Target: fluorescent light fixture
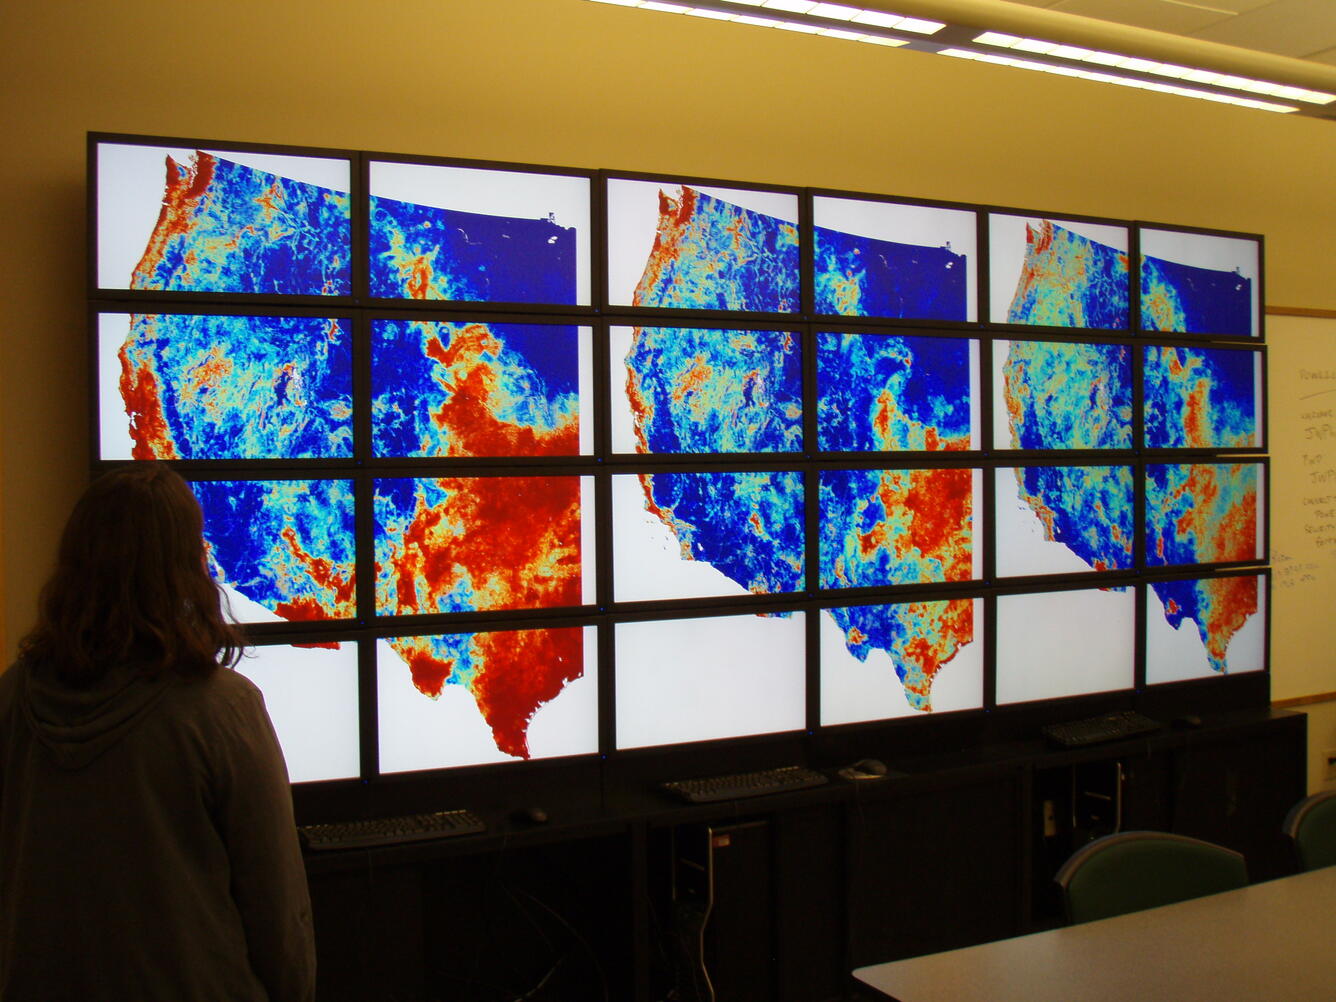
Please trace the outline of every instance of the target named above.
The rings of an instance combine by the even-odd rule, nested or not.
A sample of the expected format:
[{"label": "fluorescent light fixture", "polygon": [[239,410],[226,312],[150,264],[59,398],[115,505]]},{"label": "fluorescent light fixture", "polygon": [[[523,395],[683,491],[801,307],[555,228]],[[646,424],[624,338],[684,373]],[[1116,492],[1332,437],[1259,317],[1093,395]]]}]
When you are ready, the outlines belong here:
[{"label": "fluorescent light fixture", "polygon": [[802,14],[807,13],[817,5],[816,0],[764,0],[762,7]]},{"label": "fluorescent light fixture", "polygon": [[852,20],[862,9],[845,5],[830,3],[817,3],[808,11],[811,15],[838,20]]}]

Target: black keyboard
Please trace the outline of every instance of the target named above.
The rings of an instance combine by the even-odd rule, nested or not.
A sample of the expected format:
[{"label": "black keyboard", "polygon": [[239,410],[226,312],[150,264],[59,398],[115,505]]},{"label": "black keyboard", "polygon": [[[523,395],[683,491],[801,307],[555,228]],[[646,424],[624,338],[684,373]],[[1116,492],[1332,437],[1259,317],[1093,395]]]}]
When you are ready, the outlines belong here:
[{"label": "black keyboard", "polygon": [[1043,735],[1052,743],[1064,748],[1077,748],[1136,736],[1161,730],[1163,726],[1157,721],[1134,711],[1125,710],[1085,719],[1048,725],[1042,728]]},{"label": "black keyboard", "polygon": [[304,848],[313,851],[368,847],[446,838],[483,832],[487,827],[477,816],[468,810],[459,809],[411,815],[388,817],[367,820],[308,825],[297,828]]},{"label": "black keyboard", "polygon": [[709,803],[760,796],[815,787],[828,783],[828,778],[821,773],[799,766],[787,766],[747,773],[662,783],[663,789],[691,803]]}]

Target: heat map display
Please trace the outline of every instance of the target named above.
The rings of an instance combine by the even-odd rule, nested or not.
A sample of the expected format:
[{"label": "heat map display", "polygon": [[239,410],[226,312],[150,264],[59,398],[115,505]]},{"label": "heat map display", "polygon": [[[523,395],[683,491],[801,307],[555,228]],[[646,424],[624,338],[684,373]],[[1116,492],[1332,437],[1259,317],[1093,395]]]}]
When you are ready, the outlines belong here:
[{"label": "heat map display", "polygon": [[1266,668],[1265,643],[1265,576],[1251,574],[1152,582],[1146,591],[1146,677],[1150,684],[1262,670]]},{"label": "heat map display", "polygon": [[994,341],[994,447],[1004,449],[1132,449],[1132,349],[1120,345],[1035,341],[1001,341]]},{"label": "heat map display", "polygon": [[577,606],[592,598],[592,540],[588,536],[593,520],[592,486],[588,479],[575,476],[497,476],[491,477],[391,478],[375,480],[374,531],[376,613],[382,616],[506,609]]},{"label": "heat map display", "polygon": [[978,342],[965,339],[855,333],[820,332],[816,333],[818,448],[827,451],[958,451],[979,447],[979,381]]},{"label": "heat map display", "polygon": [[730,330],[656,327],[614,327],[609,331],[612,361],[612,451],[622,453],[705,453],[796,452],[803,448],[802,337],[791,331]]},{"label": "heat map display", "polygon": [[97,318],[101,459],[178,459],[351,458],[353,449],[352,338],[350,321],[339,318],[146,313],[134,314],[103,313]]},{"label": "heat map display", "polygon": [[656,182],[610,179],[607,188],[609,244],[608,249],[608,297],[611,305],[781,313],[791,313],[800,310],[799,251],[796,195],[723,188],[707,188]]},{"label": "heat map display", "polygon": [[377,701],[380,771],[395,772],[590,753],[598,751],[596,629],[584,626],[389,637],[377,642]]},{"label": "heat map display", "polygon": [[613,629],[616,649],[615,724],[617,749],[626,749],[801,730],[806,724],[806,614],[796,612],[777,616],[737,616],[617,623]]},{"label": "heat map display", "polygon": [[590,393],[593,361],[590,329],[568,325],[464,323],[379,319],[371,323],[372,445],[376,456],[430,457],[571,456],[593,451]]},{"label": "heat map display", "polygon": [[994,214],[990,216],[990,319],[994,322],[1091,329],[1127,329],[1130,320],[1129,303],[1128,231],[1126,227]]},{"label": "heat map display", "polygon": [[981,575],[975,513],[979,510],[980,476],[977,470],[963,469],[821,470],[819,476],[820,546],[820,584],[822,588],[880,587],[891,585],[971,580]]},{"label": "heat map display", "polygon": [[1257,239],[1147,228],[1140,229],[1141,326],[1143,330],[1240,337],[1256,336],[1260,328],[1260,243]]},{"label": "heat map display", "polygon": [[983,645],[974,641],[981,635],[983,603],[976,598],[828,608],[821,616],[821,723],[825,725],[862,722],[932,711],[974,709],[983,705]]},{"label": "heat map display", "polygon": [[203,512],[205,537],[211,572],[227,593],[232,615],[240,622],[303,621],[353,618],[356,614],[355,593],[354,498],[351,480],[197,480],[190,484]]},{"label": "heat map display", "polygon": [[1242,350],[1147,346],[1143,349],[1144,421],[1145,445],[1150,448],[1255,448],[1261,445],[1260,415],[1262,386],[1261,353]]},{"label": "heat map display", "polygon": [[1029,466],[996,470],[996,572],[1001,576],[1129,570],[1135,566],[1134,541],[1134,477],[1130,466]]},{"label": "heat map display", "polygon": [[615,600],[628,601],[747,594],[773,594],[800,591],[805,587],[804,481],[801,472],[778,471],[770,472],[664,472],[613,476],[612,492]]},{"label": "heat map display", "polygon": [[1262,506],[1263,468],[1261,463],[1198,463],[1194,464],[1148,464],[1146,468],[1145,502],[1146,506],[1146,564],[1151,567],[1238,561],[1264,561]]},{"label": "heat map display", "polygon": [[291,296],[347,296],[351,294],[350,161],[103,143],[97,146],[98,285],[102,288]]},{"label": "heat map display", "polygon": [[972,211],[881,201],[814,196],[815,313],[846,316],[877,317],[963,322],[977,320],[975,260],[977,237],[977,215]]},{"label": "heat map display", "polygon": [[996,702],[1000,705],[1126,689],[1134,685],[1136,593],[1131,587],[1105,589],[1069,590],[999,596],[997,600]]},{"label": "heat map display", "polygon": [[477,302],[585,305],[590,302],[589,259],[589,179],[585,177],[376,161],[370,163],[369,252],[369,286],[372,297]]}]

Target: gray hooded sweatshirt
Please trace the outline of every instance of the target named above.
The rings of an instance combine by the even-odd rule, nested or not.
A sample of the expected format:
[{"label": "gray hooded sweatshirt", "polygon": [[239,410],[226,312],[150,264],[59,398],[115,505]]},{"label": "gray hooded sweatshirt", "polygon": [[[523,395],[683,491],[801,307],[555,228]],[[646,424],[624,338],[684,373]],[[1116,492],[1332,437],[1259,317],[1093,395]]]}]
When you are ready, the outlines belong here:
[{"label": "gray hooded sweatshirt", "polygon": [[131,666],[115,668],[89,689],[71,689],[42,667],[20,662],[0,677],[0,999],[50,1002],[110,1000],[181,1002],[294,1002],[313,998],[315,961],[310,906],[283,758],[259,691],[245,676],[222,668],[199,680],[168,673],[153,679]]}]

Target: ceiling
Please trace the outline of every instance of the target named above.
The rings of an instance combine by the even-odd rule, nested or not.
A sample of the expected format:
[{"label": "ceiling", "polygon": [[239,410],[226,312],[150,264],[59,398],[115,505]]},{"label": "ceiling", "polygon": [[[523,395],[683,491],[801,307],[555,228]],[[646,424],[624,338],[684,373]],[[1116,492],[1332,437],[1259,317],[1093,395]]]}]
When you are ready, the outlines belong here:
[{"label": "ceiling", "polygon": [[1011,0],[1024,5],[1136,27],[1336,66],[1336,0]]}]

